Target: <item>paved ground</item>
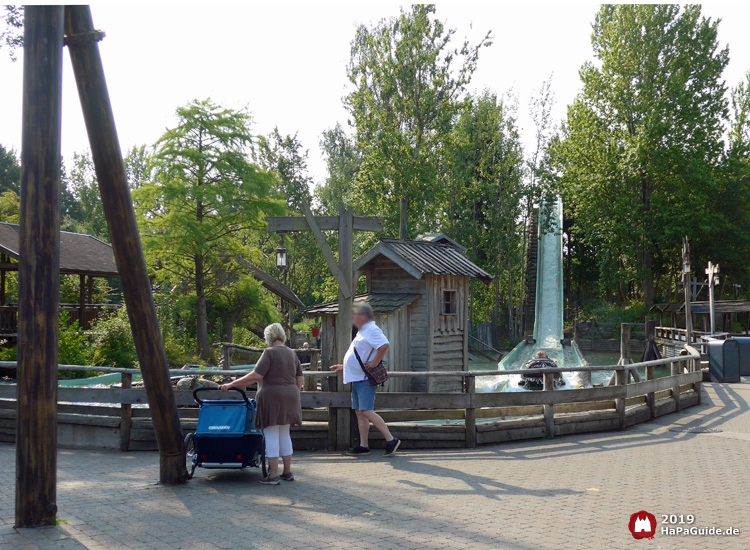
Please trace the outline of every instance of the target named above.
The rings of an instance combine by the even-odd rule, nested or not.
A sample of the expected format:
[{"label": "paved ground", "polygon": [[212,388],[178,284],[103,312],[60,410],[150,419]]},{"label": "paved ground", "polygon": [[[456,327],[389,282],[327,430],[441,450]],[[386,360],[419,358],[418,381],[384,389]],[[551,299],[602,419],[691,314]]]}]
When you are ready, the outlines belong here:
[{"label": "paved ground", "polygon": [[[500,445],[473,451],[406,451],[393,458],[350,459],[339,454],[301,453],[296,456],[295,472],[299,480],[276,487],[259,486],[257,471],[199,471],[186,487],[157,486],[157,454],[60,450],[58,499],[60,523],[59,527],[19,531],[12,529],[14,493],[12,469],[15,454],[12,445],[0,445],[0,462],[8,469],[0,481],[0,547],[24,549],[217,548],[351,548],[460,549],[464,548],[523,549],[750,549],[750,406],[750,379],[741,385],[707,386],[703,405],[621,432]],[[738,527],[742,533],[735,537],[670,537],[657,534],[654,540],[634,540],[627,529],[629,516],[642,508],[656,514],[694,514],[697,527]],[[716,434],[688,434],[668,430],[676,426],[708,426],[724,430]]]}]

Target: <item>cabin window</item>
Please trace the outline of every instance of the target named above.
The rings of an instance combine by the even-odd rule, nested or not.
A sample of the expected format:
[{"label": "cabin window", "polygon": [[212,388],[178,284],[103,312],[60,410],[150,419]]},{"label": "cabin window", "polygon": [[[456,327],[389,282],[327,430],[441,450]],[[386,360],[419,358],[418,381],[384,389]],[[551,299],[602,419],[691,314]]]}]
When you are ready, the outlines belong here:
[{"label": "cabin window", "polygon": [[443,294],[442,315],[457,315],[457,290],[443,290]]}]

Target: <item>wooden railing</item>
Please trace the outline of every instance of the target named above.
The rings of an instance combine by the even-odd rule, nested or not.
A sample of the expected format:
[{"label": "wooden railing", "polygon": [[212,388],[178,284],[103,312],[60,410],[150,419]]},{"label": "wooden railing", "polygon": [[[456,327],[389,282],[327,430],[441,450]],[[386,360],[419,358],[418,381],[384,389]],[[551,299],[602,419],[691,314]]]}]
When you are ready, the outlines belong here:
[{"label": "wooden railing", "polygon": [[[392,431],[409,445],[426,447],[457,446],[471,448],[483,443],[613,429],[618,429],[699,403],[702,377],[699,354],[695,348],[687,347],[681,356],[622,366],[616,366],[476,372],[394,372],[389,375],[394,378],[418,376],[459,378],[463,380],[461,392],[428,393],[396,392],[378,394],[378,409],[386,420],[394,425]],[[141,371],[134,369],[61,365],[60,370],[122,374],[122,387],[100,388],[58,388],[59,415],[119,416],[110,422],[116,422],[120,430],[120,449],[129,450],[133,438],[141,441],[148,436],[148,410],[142,407],[147,401],[145,390],[132,388],[132,377]],[[328,371],[305,371],[306,380],[336,378],[338,383],[321,386],[337,388],[341,391],[302,391],[301,396],[305,425],[295,432],[304,445],[340,450],[352,445],[351,398],[341,379],[341,374]],[[486,393],[476,392],[477,377],[542,373],[545,389],[538,391]],[[615,371],[617,385],[579,389],[553,389],[554,372],[605,371]],[[191,391],[174,391],[185,430],[193,429],[197,414]],[[15,385],[0,385],[0,420],[11,417],[8,404],[15,398]],[[240,376],[245,372],[230,370],[197,372],[173,369],[172,375]],[[629,383],[628,371],[645,368],[646,380]],[[671,365],[671,375],[655,379],[655,367]],[[0,362],[0,368],[15,368],[15,362]],[[136,420],[140,423],[137,439],[133,433]],[[422,421],[442,421],[442,424],[426,424]],[[0,422],[0,436],[7,432]]]}]

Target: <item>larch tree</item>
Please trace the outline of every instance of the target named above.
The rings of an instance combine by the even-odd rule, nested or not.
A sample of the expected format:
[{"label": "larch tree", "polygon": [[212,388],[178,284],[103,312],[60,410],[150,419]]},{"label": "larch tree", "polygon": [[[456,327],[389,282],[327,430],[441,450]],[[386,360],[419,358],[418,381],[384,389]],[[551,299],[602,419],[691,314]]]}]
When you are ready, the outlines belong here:
[{"label": "larch tree", "polygon": [[186,286],[195,292],[198,353],[203,360],[210,356],[207,299],[207,294],[235,280],[231,275],[240,269],[234,260],[237,255],[248,257],[255,253],[242,237],[243,233],[262,229],[265,225],[264,216],[284,213],[283,203],[271,197],[276,178],[251,162],[248,154],[253,140],[250,128],[250,117],[246,112],[224,108],[208,100],[195,100],[177,110],[178,125],[164,134],[156,144],[152,160],[153,180],[134,192],[144,237],[146,252],[159,276]]}]

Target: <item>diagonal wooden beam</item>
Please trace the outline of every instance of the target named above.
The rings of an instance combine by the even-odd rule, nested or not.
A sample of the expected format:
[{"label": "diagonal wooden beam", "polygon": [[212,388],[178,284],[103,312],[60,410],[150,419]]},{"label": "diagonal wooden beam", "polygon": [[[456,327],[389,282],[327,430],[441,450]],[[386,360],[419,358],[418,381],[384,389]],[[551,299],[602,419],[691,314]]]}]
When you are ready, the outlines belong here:
[{"label": "diagonal wooden beam", "polygon": [[339,285],[339,289],[342,295],[346,298],[352,297],[352,290],[350,287],[350,283],[345,276],[336,260],[336,259],[327,242],[326,238],[316,221],[315,217],[306,201],[301,200],[301,209],[312,233],[322,252],[331,270]]}]

